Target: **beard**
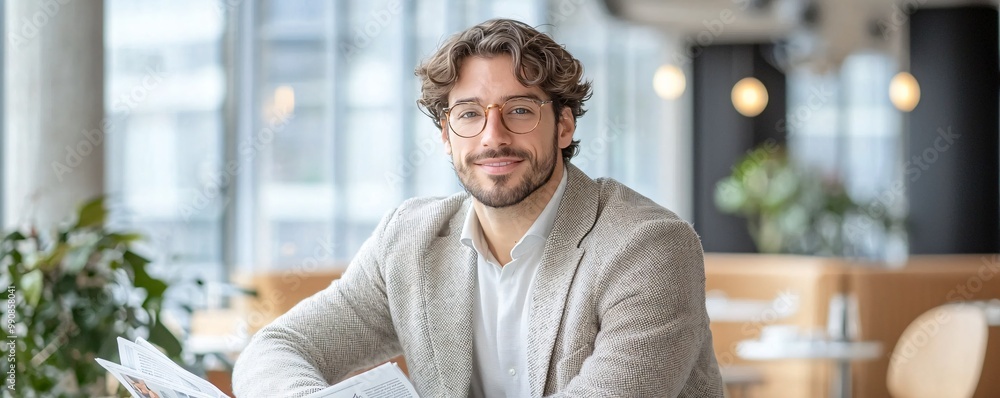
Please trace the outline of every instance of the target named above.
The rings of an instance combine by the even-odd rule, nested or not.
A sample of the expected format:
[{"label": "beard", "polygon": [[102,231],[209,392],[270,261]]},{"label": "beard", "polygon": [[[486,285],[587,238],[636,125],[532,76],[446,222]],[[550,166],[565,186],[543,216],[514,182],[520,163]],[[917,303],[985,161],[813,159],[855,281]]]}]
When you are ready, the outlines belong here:
[{"label": "beard", "polygon": [[[522,202],[550,180],[556,167],[556,158],[559,152],[558,146],[553,142],[554,151],[537,158],[527,151],[513,148],[506,146],[499,149],[487,149],[475,154],[466,156],[463,163],[454,165],[456,174],[465,190],[484,205],[495,208],[502,208],[511,206]],[[488,181],[485,185],[476,175],[475,162],[480,160],[501,157],[514,157],[519,158],[529,166],[527,171],[513,187],[507,187],[508,182],[514,177],[514,173],[499,175],[485,175]]]}]

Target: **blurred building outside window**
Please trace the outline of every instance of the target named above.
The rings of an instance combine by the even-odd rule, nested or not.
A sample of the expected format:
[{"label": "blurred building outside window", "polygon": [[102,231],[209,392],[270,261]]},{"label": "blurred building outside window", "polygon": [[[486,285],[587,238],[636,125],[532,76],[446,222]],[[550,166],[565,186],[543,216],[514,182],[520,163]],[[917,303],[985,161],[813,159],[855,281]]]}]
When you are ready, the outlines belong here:
[{"label": "blurred building outside window", "polygon": [[584,63],[586,78],[594,81],[594,94],[576,132],[582,152],[572,161],[593,177],[611,176],[684,216],[689,194],[684,187],[689,166],[684,166],[683,101],[665,102],[656,96],[650,79],[674,47],[666,36],[650,28],[632,26],[608,17],[602,3],[595,0],[345,1],[325,2],[296,0],[218,1],[110,1],[106,4],[107,114],[113,123],[108,135],[108,185],[120,219],[150,235],[149,247],[162,272],[226,282],[233,273],[344,267],[384,214],[411,196],[445,196],[462,190],[440,142],[440,132],[415,106],[420,86],[412,70],[451,34],[491,17],[517,18],[553,35]]},{"label": "blurred building outside window", "polygon": [[107,132],[106,186],[117,220],[148,235],[146,254],[154,258],[155,270],[171,278],[217,280],[224,279],[222,263],[224,189],[215,180],[223,162],[223,111],[226,89],[226,72],[223,58],[225,22],[215,3],[196,0],[134,2],[126,0],[110,0],[105,3],[106,87],[105,108],[110,127]]},{"label": "blurred building outside window", "polygon": [[[889,81],[898,70],[897,61],[888,54],[871,51],[861,51],[846,58],[837,72],[819,74],[807,68],[791,69],[788,74],[788,101],[787,122],[789,153],[794,162],[804,167],[812,167],[842,182],[853,200],[860,205],[862,216],[879,216],[880,212],[890,212],[897,217],[904,217],[906,210],[905,192],[897,192],[893,185],[904,179],[902,116],[892,104],[888,95]],[[896,262],[905,259],[908,250],[904,231],[892,229],[857,218],[848,220],[845,235],[853,252],[847,255],[858,258]]]},{"label": "blurred building outside window", "polygon": [[[596,176],[609,175],[625,181],[655,199],[665,200],[658,182],[665,174],[656,151],[658,138],[678,132],[659,129],[659,102],[646,78],[659,66],[659,35],[649,29],[629,27],[602,14],[602,5],[595,1],[569,0],[560,8],[551,8],[548,1],[361,1],[323,2],[268,1],[256,3],[241,23],[240,38],[254,38],[244,68],[252,74],[251,86],[236,89],[254,91],[252,107],[261,115],[239,132],[241,140],[251,140],[268,126],[269,108],[282,89],[294,93],[294,110],[282,131],[275,131],[273,143],[263,147],[254,161],[252,187],[236,196],[251,215],[237,231],[252,231],[241,239],[251,255],[239,264],[257,270],[345,266],[385,213],[410,196],[444,196],[461,190],[440,140],[440,133],[415,105],[420,86],[412,70],[450,34],[491,17],[512,17],[549,31],[584,63],[588,78],[595,81],[595,94],[577,132],[584,149],[574,163]],[[579,37],[605,37],[596,41]]]}]

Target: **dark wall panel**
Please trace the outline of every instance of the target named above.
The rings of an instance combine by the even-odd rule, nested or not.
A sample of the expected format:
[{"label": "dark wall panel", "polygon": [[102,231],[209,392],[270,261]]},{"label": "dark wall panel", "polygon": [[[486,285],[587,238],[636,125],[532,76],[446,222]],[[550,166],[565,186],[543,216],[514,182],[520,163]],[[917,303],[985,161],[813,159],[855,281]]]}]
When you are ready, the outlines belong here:
[{"label": "dark wall panel", "polygon": [[[694,227],[701,237],[705,251],[718,252],[756,252],[748,231],[745,219],[719,212],[714,205],[714,192],[716,183],[732,173],[733,166],[753,148],[770,137],[780,144],[785,144],[785,134],[776,130],[777,121],[786,117],[786,86],[784,74],[768,62],[769,47],[758,45],[716,45],[701,48],[692,66],[694,173]],[[734,108],[731,101],[731,89],[741,78],[753,76],[762,81],[769,93],[769,103],[761,114],[752,118],[741,115]]]},{"label": "dark wall panel", "polygon": [[921,101],[909,116],[906,149],[906,178],[908,186],[910,252],[914,254],[993,253],[1000,251],[1000,150],[998,122],[1000,118],[1000,98],[998,94],[998,15],[995,7],[970,6],[944,9],[922,9],[915,12],[910,19],[911,72],[921,86]]}]

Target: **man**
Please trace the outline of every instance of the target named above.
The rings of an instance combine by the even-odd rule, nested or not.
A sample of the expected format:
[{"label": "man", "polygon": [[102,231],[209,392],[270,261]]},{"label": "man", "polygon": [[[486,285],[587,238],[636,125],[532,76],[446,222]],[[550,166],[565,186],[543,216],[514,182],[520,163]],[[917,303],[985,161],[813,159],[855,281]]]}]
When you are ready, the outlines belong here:
[{"label": "man", "polygon": [[549,37],[518,21],[491,20],[453,36],[416,71],[422,82],[421,104],[440,130],[443,144],[466,191],[446,198],[411,199],[384,217],[340,279],[261,330],[240,357],[233,378],[237,396],[302,395],[337,381],[354,369],[374,365],[402,352],[417,391],[424,397],[532,397],[549,396],[722,397],[722,388],[705,311],[703,257],[699,239],[688,223],[614,180],[590,178],[569,163],[579,142],[572,140],[577,120],[590,93],[590,84],[582,81],[582,64]]}]

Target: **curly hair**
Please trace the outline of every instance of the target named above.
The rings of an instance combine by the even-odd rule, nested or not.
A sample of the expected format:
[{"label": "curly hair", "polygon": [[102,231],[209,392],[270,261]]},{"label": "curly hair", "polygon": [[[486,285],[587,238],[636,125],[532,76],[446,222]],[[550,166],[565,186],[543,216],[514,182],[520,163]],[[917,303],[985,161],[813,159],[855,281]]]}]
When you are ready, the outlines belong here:
[{"label": "curly hair", "polygon": [[[526,87],[537,86],[553,100],[553,109],[557,119],[564,107],[570,108],[575,120],[586,112],[582,104],[591,97],[591,82],[582,80],[583,70],[582,63],[550,37],[522,22],[508,19],[491,19],[450,37],[436,52],[422,63],[415,71],[421,82],[421,96],[417,103],[440,130],[443,126],[444,110],[448,104],[448,96],[458,79],[461,64],[466,57],[475,56],[488,58],[504,54],[511,56],[518,81]],[[579,140],[574,140],[568,147],[561,150],[566,163],[579,152]]]}]

